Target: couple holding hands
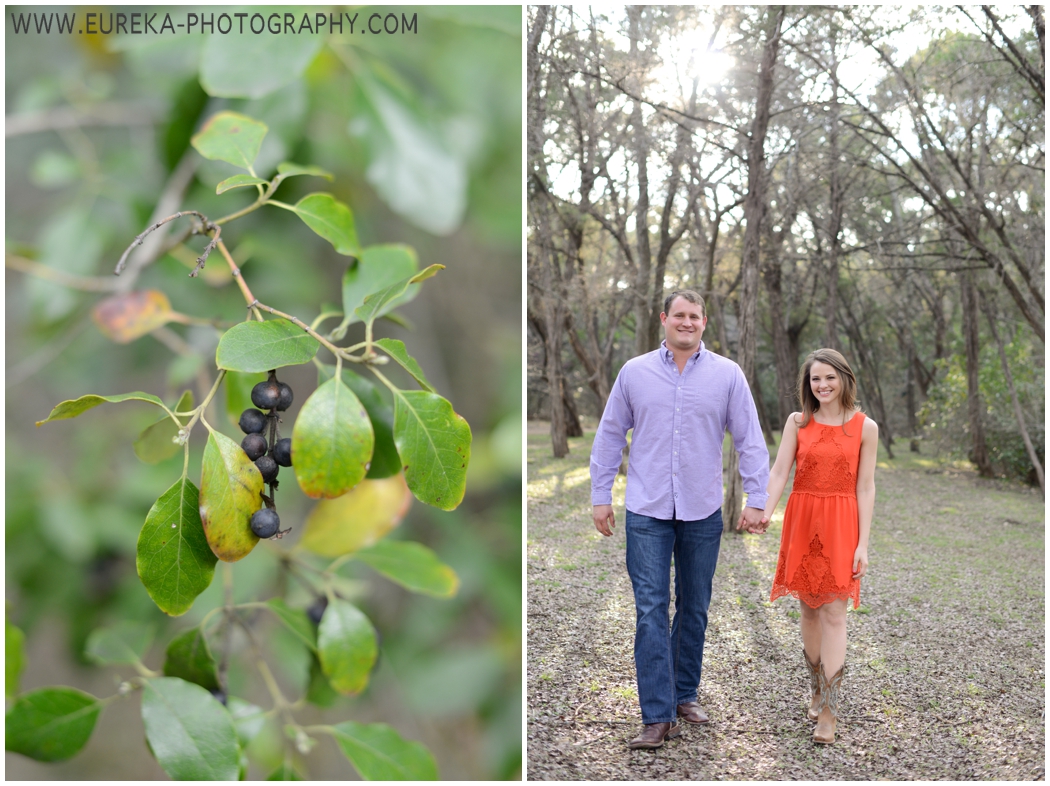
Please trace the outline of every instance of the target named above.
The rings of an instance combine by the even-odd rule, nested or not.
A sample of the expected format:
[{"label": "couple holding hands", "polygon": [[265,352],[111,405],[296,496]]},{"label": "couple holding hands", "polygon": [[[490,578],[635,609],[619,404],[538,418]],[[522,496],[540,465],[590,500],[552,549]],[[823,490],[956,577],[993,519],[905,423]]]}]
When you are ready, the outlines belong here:
[{"label": "couple holding hands", "polygon": [[[804,658],[813,688],[806,716],[816,723],[813,742],[834,743],[846,649],[847,602],[859,605],[860,581],[868,567],[867,547],[875,497],[874,474],[879,428],[858,409],[856,378],[841,354],[829,348],[811,352],[800,371],[797,391],[802,409],[788,417],[772,471],[749,385],[737,364],[706,349],[701,339],[708,320],[701,295],[684,289],[667,296],[661,318],[666,337],[659,349],[628,361],[618,375],[598,427],[591,454],[593,519],[598,532],[609,537],[615,524],[611,494],[629,429],[633,429],[626,493],[626,560],[636,604],[635,665],[644,730],[628,744],[632,748],[656,748],[682,732],[679,722],[705,724],[710,719],[697,700],[712,585],[722,534],[722,445],[727,429],[737,449],[747,502],[736,529],[764,533],[786,486],[792,464],[798,464],[785,515],[770,600],[789,594],[799,600]],[[674,562],[674,619],[668,627],[671,558]]]}]

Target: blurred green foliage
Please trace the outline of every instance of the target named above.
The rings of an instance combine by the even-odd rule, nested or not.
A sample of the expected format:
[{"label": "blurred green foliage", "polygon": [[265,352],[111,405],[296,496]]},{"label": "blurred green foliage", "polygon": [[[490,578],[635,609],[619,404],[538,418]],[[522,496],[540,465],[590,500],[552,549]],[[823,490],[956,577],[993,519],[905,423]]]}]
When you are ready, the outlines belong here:
[{"label": "blurred green foliage", "polygon": [[[462,584],[453,600],[412,595],[359,562],[344,568],[347,591],[375,623],[382,636],[378,669],[366,694],[352,699],[328,695],[321,719],[386,722],[434,750],[441,778],[496,779],[521,777],[521,701],[521,8],[396,8],[398,15],[416,18],[416,33],[290,36],[16,34],[6,26],[7,154],[7,296],[6,591],[9,621],[25,632],[29,662],[20,680],[22,691],[60,680],[74,686],[87,681],[85,647],[93,629],[125,620],[155,625],[159,636],[144,661],[159,671],[165,643],[222,602],[222,570],[186,616],[172,621],[157,610],[134,573],[135,541],[151,504],[179,475],[182,453],[150,466],[138,460],[132,443],[157,417],[146,405],[102,406],[76,420],[33,429],[56,403],[88,393],[152,392],[170,403],[213,378],[217,329],[208,325],[173,325],[121,347],[106,341],[89,319],[120,253],[147,224],[160,199],[216,217],[251,203],[252,188],[215,195],[215,186],[236,171],[225,163],[203,160],[188,144],[203,120],[223,109],[237,110],[269,124],[257,172],[267,177],[282,159],[319,166],[336,176],[321,187],[352,207],[361,244],[406,243],[424,265],[447,266],[402,313],[407,323],[377,322],[377,335],[406,340],[433,384],[471,424],[474,440],[465,501],[451,514],[415,505],[392,537],[423,541],[456,571]],[[222,236],[257,297],[309,322],[330,304],[338,306],[347,260],[286,211],[267,208],[227,225]],[[186,276],[204,243],[195,239],[143,269],[136,284],[166,292],[175,310],[229,325],[244,318],[244,303],[221,259],[213,256],[199,280]],[[236,597],[246,601],[284,595],[290,607],[305,608],[311,599],[279,559],[298,536],[312,504],[291,482],[282,487],[282,518],[298,530],[232,566]],[[311,683],[311,655],[286,629],[276,624],[265,628],[281,689],[298,698]],[[74,762],[45,766],[8,756],[10,777],[107,777]],[[67,646],[44,662],[60,672],[34,671],[35,639],[51,620],[60,623]],[[287,369],[298,398],[288,422],[317,382],[312,366]],[[231,692],[257,702],[266,695],[245,671],[231,671]],[[11,270],[11,256],[72,276],[63,283]],[[322,182],[297,177],[282,185],[277,198],[291,204]],[[345,778],[346,766],[333,746],[311,777]],[[253,777],[270,773],[265,735],[280,735],[276,727],[253,743]],[[358,13],[360,21],[388,9],[294,8],[294,13]],[[7,14],[88,12],[86,8],[7,7]],[[199,479],[203,435],[195,432],[189,477]],[[126,767],[149,759],[129,746]],[[217,428],[236,436],[233,424],[214,419]],[[357,323],[348,327],[348,343],[364,331]],[[103,714],[95,735],[112,733]],[[407,388],[410,377],[390,371]]]},{"label": "blurred green foliage", "polygon": [[[988,450],[994,469],[1005,477],[1035,484],[1034,470],[1018,428],[1010,395],[996,346],[990,341],[981,346],[978,382]],[[937,363],[936,376],[938,382],[932,386],[919,414],[920,420],[939,448],[958,458],[967,459],[972,440],[969,434],[968,395],[965,354],[960,337],[951,356]],[[1032,344],[1019,338],[1005,346],[1007,358],[1030,438],[1041,463],[1045,463],[1045,376],[1042,358],[1034,356]]]}]

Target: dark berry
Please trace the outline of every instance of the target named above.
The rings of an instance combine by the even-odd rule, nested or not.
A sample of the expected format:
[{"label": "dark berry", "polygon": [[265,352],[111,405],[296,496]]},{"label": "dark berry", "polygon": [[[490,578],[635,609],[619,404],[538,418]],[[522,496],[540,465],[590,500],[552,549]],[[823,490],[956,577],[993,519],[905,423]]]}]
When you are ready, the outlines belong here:
[{"label": "dark berry", "polygon": [[250,459],[254,461],[265,455],[267,451],[268,447],[266,439],[262,434],[250,433],[242,441],[241,446]]},{"label": "dark berry", "polygon": [[291,442],[290,438],[284,438],[276,442],[272,454],[275,461],[281,466],[288,467],[292,466],[291,447]]},{"label": "dark berry", "polygon": [[309,618],[315,625],[319,625],[328,604],[327,596],[320,594],[315,600],[307,609],[307,614]]},{"label": "dark berry", "polygon": [[269,456],[264,455],[254,461],[262,475],[264,482],[269,482],[273,480],[277,477],[279,471],[279,467],[274,459]]},{"label": "dark berry", "polygon": [[260,433],[265,429],[267,422],[266,415],[257,409],[249,408],[244,411],[240,417],[239,424],[242,431],[246,434]]},{"label": "dark berry", "polygon": [[280,390],[279,386],[276,382],[267,380],[259,383],[253,387],[251,394],[252,403],[258,408],[268,410],[276,408],[280,400]]},{"label": "dark berry", "polygon": [[290,407],[293,401],[293,392],[291,388],[288,384],[282,382],[278,384],[279,390],[279,400],[276,409],[279,411],[285,411]]},{"label": "dark berry", "polygon": [[278,532],[280,525],[280,520],[276,511],[270,508],[263,507],[252,516],[250,524],[252,530],[255,535],[262,539],[267,539],[272,537]]}]

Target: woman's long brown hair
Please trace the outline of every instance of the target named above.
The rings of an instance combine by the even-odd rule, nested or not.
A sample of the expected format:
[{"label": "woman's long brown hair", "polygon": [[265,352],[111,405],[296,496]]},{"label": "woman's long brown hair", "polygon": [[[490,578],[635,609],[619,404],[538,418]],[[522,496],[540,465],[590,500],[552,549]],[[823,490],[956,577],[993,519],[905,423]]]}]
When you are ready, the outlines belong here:
[{"label": "woman's long brown hair", "polygon": [[821,348],[812,352],[807,356],[799,374],[797,385],[797,395],[802,407],[802,421],[799,428],[805,427],[813,417],[814,413],[820,408],[820,403],[812,391],[810,383],[810,376],[812,365],[817,362],[823,363],[832,367],[837,371],[841,382],[840,403],[845,413],[854,411],[857,407],[857,385],[856,378],[844,356],[839,352],[830,348]]}]

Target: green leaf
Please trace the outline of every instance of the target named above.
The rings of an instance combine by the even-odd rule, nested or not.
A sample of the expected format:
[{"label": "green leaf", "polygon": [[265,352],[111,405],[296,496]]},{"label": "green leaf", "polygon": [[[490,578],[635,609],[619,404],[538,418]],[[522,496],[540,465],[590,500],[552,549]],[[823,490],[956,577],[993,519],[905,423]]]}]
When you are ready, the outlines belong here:
[{"label": "green leaf", "polygon": [[[137,457],[145,463],[150,464],[157,464],[178,453],[183,448],[175,441],[180,427],[168,416],[166,415],[142,431],[134,443],[134,450]],[[188,411],[194,407],[194,397],[191,390],[186,390],[182,395],[174,408],[173,412]],[[189,416],[185,416],[182,421],[188,420]]]},{"label": "green leaf", "polygon": [[430,385],[417,361],[408,354],[403,341],[397,339],[381,338],[373,342],[384,350],[387,354],[409,372],[421,387],[430,392],[435,392],[434,388]]},{"label": "green leaf", "polygon": [[358,256],[361,252],[357,236],[352,212],[348,206],[326,193],[313,193],[302,198],[294,207],[295,212],[314,232],[330,242],[338,253],[351,256]]},{"label": "green leaf", "polygon": [[37,426],[57,420],[74,418],[95,407],[105,403],[118,403],[131,400],[145,401],[163,408],[163,402],[157,397],[151,394],[138,392],[109,396],[101,396],[92,394],[86,395],[74,400],[67,400],[54,407],[49,416],[44,420],[36,422]]},{"label": "green leaf", "polygon": [[240,744],[244,749],[262,730],[266,721],[266,712],[261,708],[231,695],[227,701],[227,708],[233,720]]},{"label": "green leaf", "polygon": [[471,435],[470,427],[464,419],[453,411],[451,404],[441,396],[430,392],[395,390],[395,408],[394,439],[402,461],[406,482],[416,497],[427,504],[446,510],[451,510],[458,506],[464,496],[467,465],[470,457]]},{"label": "green leaf", "polygon": [[394,283],[367,296],[362,305],[356,308],[354,313],[359,319],[367,324],[372,322],[387,310],[387,305],[401,297],[407,290],[410,285],[418,283],[431,277],[444,268],[444,265],[433,264],[418,273]]},{"label": "green leaf", "polygon": [[311,659],[309,675],[309,681],[305,697],[307,701],[317,706],[327,708],[332,706],[340,696],[331,686],[323,672],[319,659],[314,655]]},{"label": "green leaf", "polygon": [[333,378],[319,386],[304,404],[296,419],[292,435],[293,470],[304,493],[311,497],[334,498],[346,493],[366,476],[374,447],[374,434],[367,413],[355,395],[341,380]]},{"label": "green leaf", "polygon": [[149,595],[160,609],[169,615],[178,616],[190,609],[196,597],[211,584],[217,557],[209,547],[200,513],[200,492],[188,478],[181,478],[153,504],[140,532],[136,549],[136,570]]},{"label": "green leaf", "polygon": [[[393,438],[393,410],[383,399],[374,385],[368,380],[349,369],[343,367],[342,380],[354,393],[365,408],[373,428],[374,438],[374,446],[370,466],[366,475],[367,479],[380,479],[389,477],[401,471],[401,464]],[[335,373],[335,367],[321,364],[319,368],[319,383],[332,378]]]},{"label": "green leaf", "polygon": [[206,639],[200,627],[194,627],[182,633],[172,640],[167,648],[163,671],[165,676],[178,678],[199,685],[209,691],[219,690],[221,686],[218,680],[217,665],[211,653]]},{"label": "green leaf", "polygon": [[430,122],[425,108],[412,106],[361,68],[355,71],[354,77],[360,88],[361,106],[347,130],[362,141],[368,152],[367,180],[394,211],[432,234],[448,235],[461,225],[467,207],[469,181],[466,155],[453,153],[436,123]]},{"label": "green leaf", "polygon": [[316,166],[306,165],[301,165],[291,162],[283,162],[277,165],[277,170],[282,179],[297,176],[318,176],[331,181],[335,178],[331,173]]},{"label": "green leaf", "polygon": [[382,540],[356,552],[354,558],[367,564],[391,580],[412,591],[445,598],[454,596],[459,586],[459,580],[453,569],[439,559],[435,552],[420,543],[399,541]]},{"label": "green leaf", "polygon": [[296,773],[294,769],[290,768],[287,764],[283,764],[280,768],[268,776],[266,780],[271,781],[295,780],[296,781],[303,780],[303,778]]},{"label": "green leaf", "polygon": [[61,761],[72,757],[84,747],[90,737],[101,709],[101,703],[93,696],[72,688],[55,687],[40,689],[20,696],[6,714],[5,727],[5,742],[6,750],[24,755],[36,760],[46,762]]},{"label": "green leaf", "polygon": [[16,695],[18,691],[19,680],[25,664],[24,639],[24,633],[5,619],[5,695],[9,697]]},{"label": "green leaf", "polygon": [[309,647],[312,652],[317,650],[317,638],[314,628],[305,612],[299,609],[293,609],[287,606],[281,598],[273,598],[265,603],[279,620],[298,638]]},{"label": "green leaf", "polygon": [[229,111],[222,111],[213,116],[205,123],[200,132],[192,137],[191,143],[196,150],[207,159],[224,161],[249,171],[259,152],[263,140],[268,130],[265,124],[244,115]]},{"label": "green leaf", "polygon": [[356,551],[379,540],[400,522],[410,507],[412,496],[401,474],[386,478],[362,481],[350,491],[338,498],[319,501],[307,518],[300,546],[325,557],[336,557]]},{"label": "green leaf", "polygon": [[152,627],[128,619],[110,626],[93,630],[88,637],[85,648],[85,654],[98,664],[139,664],[153,639],[154,632]]},{"label": "green leaf", "polygon": [[142,716],[148,743],[153,754],[164,771],[174,780],[236,780],[239,772],[240,751],[233,722],[225,708],[204,688],[174,677],[164,677],[145,680],[142,699]]},{"label": "green leaf", "polygon": [[336,597],[329,602],[318,629],[318,652],[323,672],[328,679],[332,688],[343,695],[355,695],[364,690],[378,655],[378,643],[375,629],[367,617],[352,604]]},{"label": "green leaf", "polygon": [[221,337],[216,352],[216,363],[219,368],[244,372],[262,372],[286,366],[307,363],[314,357],[320,345],[316,340],[288,319],[278,319],[263,322],[249,321],[238,323]]},{"label": "green leaf", "polygon": [[208,544],[215,556],[226,562],[234,562],[246,556],[258,542],[258,538],[250,529],[250,517],[263,506],[261,497],[264,487],[261,473],[239,444],[222,434],[212,430],[204,451],[200,497],[200,514]]},{"label": "green leaf", "polygon": [[405,740],[392,728],[385,724],[362,724],[350,720],[333,726],[336,741],[346,756],[364,780],[436,780],[438,776],[437,767],[432,755],[426,747],[417,742]]},{"label": "green leaf", "polygon": [[216,193],[217,195],[236,188],[247,187],[255,185],[267,185],[269,181],[247,174],[238,174],[224,180],[219,183],[216,187]]},{"label": "green leaf", "polygon": [[251,390],[257,383],[266,379],[268,375],[264,372],[246,373],[237,372],[228,370],[224,379],[226,406],[226,413],[230,423],[234,428],[238,427],[239,418],[245,409],[254,407],[250,397]]},{"label": "green leaf", "polygon": [[[418,271],[418,259],[413,248],[406,245],[392,244],[371,246],[364,249],[360,259],[351,263],[343,277],[342,287],[344,320],[338,328],[331,333],[335,340],[342,339],[349,325],[360,320],[353,312],[362,304],[368,295],[412,276]],[[380,315],[414,298],[421,287],[413,284],[399,297],[389,302]]]},{"label": "green leaf", "polygon": [[320,37],[308,33],[286,34],[267,32],[257,35],[250,32],[246,25],[243,33],[235,26],[229,35],[211,35],[205,40],[200,59],[200,82],[210,96],[232,98],[261,98],[292,82],[303,74],[324,42]]}]

